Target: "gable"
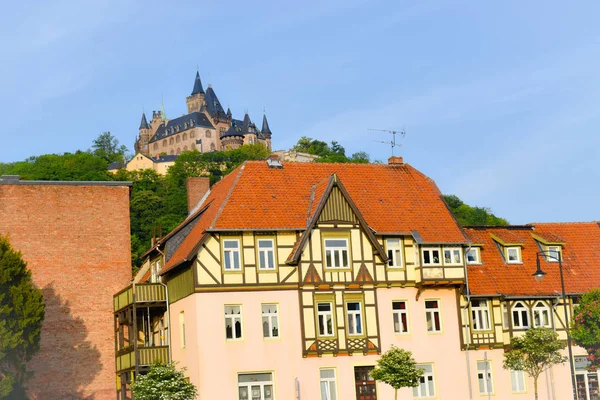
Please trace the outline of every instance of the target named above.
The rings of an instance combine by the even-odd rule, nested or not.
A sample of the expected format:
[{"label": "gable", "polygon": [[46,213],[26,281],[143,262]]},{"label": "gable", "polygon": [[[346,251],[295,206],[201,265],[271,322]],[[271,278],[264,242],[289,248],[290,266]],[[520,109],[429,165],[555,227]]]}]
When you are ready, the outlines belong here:
[{"label": "gable", "polygon": [[334,187],[331,191],[329,197],[326,202],[320,215],[318,221],[319,223],[328,222],[349,222],[353,224],[358,224],[359,220],[352,209],[350,205],[338,187]]}]

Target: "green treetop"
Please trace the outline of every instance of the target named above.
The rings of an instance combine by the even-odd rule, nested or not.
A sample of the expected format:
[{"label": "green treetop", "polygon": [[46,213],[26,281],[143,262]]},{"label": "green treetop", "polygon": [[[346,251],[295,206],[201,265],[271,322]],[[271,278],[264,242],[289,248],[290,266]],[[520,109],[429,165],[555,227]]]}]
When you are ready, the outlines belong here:
[{"label": "green treetop", "polygon": [[397,400],[398,389],[405,387],[414,387],[418,386],[423,375],[423,369],[417,368],[416,363],[412,356],[412,352],[393,346],[377,360],[377,365],[372,372],[372,376],[376,380],[384,382],[391,386],[395,389],[395,399]]}]

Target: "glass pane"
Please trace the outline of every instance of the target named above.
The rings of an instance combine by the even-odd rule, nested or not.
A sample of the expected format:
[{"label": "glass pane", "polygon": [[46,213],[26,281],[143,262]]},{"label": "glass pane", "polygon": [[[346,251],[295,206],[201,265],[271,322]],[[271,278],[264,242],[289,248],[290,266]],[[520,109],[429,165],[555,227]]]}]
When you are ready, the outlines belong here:
[{"label": "glass pane", "polygon": [[346,240],[344,239],[326,239],[325,242],[326,247],[346,247]]},{"label": "glass pane", "polygon": [[272,245],[272,241],[270,240],[258,240],[259,248],[269,248],[273,247]]},{"label": "glass pane", "polygon": [[335,386],[335,382],[331,381],[333,382],[329,382],[330,396],[331,400],[333,400],[337,399],[336,389]]},{"label": "glass pane", "polygon": [[393,302],[392,305],[394,310],[402,310],[406,309],[406,303],[404,302]]},{"label": "glass pane", "polygon": [[359,311],[360,309],[360,303],[354,302],[352,303],[347,303],[347,309],[350,311]]},{"label": "glass pane", "polygon": [[348,262],[348,252],[346,250],[342,250],[342,262],[344,262],[340,265],[345,267],[349,265]]},{"label": "glass pane", "polygon": [[431,263],[431,259],[430,252],[428,251],[424,251],[423,254],[423,261],[425,264],[429,264]]},{"label": "glass pane", "polygon": [[333,265],[337,267],[341,266],[340,253],[339,251],[335,251],[334,254],[334,263]]},{"label": "glass pane", "polygon": [[394,255],[394,263],[397,267],[398,266],[401,264],[401,254],[400,250],[395,250]]},{"label": "glass pane", "polygon": [[321,400],[331,400],[327,392],[328,384],[329,383],[321,381],[320,383],[321,395]]},{"label": "glass pane", "polygon": [[439,250],[433,250],[432,253],[432,258],[433,258],[432,262],[435,263],[439,263],[440,261],[440,254]]},{"label": "glass pane", "polygon": [[248,397],[248,388],[246,387],[239,387],[239,400],[249,400]]},{"label": "glass pane", "polygon": [[240,267],[239,254],[240,253],[236,251],[232,253],[233,257],[233,265],[234,269],[239,269]]},{"label": "glass pane", "polygon": [[318,311],[331,311],[331,303],[318,303]]},{"label": "glass pane", "polygon": [[238,243],[237,240],[225,240],[224,243],[224,248],[231,249],[235,249],[238,247]]},{"label": "glass pane", "polygon": [[272,385],[265,385],[264,388],[264,400],[272,400],[273,398],[273,389]]},{"label": "glass pane", "polygon": [[427,301],[425,302],[426,308],[433,309],[437,308],[437,301],[433,300],[434,301]]},{"label": "glass pane", "polygon": [[272,379],[271,373],[258,373],[256,374],[242,374],[238,375],[238,381],[239,383],[250,382],[270,382]]},{"label": "glass pane", "polygon": [[394,313],[393,316],[394,331],[398,333],[401,332],[400,325],[399,317],[398,313]]},{"label": "glass pane", "polygon": [[361,316],[362,315],[358,314],[354,317],[356,317],[356,333],[358,334],[362,334],[362,323]]},{"label": "glass pane", "polygon": [[265,257],[265,253],[264,251],[260,251],[259,254],[259,267],[263,269],[266,268]]},{"label": "glass pane", "polygon": [[401,316],[402,322],[402,332],[408,332],[407,319],[407,314],[403,313]]},{"label": "glass pane", "polygon": [[274,269],[274,253],[271,251],[270,250],[267,254],[268,258],[268,268],[270,269]]},{"label": "glass pane", "polygon": [[429,378],[428,376],[428,391],[429,389],[428,395],[430,396],[434,396],[435,394],[433,378],[431,375]]},{"label": "glass pane", "polygon": [[321,379],[328,378],[335,378],[335,371],[332,369],[321,369],[320,372],[320,377]]},{"label": "glass pane", "polygon": [[461,259],[460,254],[460,250],[454,250],[453,253],[453,262],[456,263],[460,263]]},{"label": "glass pane", "polygon": [[447,263],[451,263],[452,261],[451,255],[451,251],[449,250],[444,250],[444,262]]},{"label": "glass pane", "polygon": [[262,317],[263,335],[263,337],[270,337],[269,317]]},{"label": "glass pane", "polygon": [[326,253],[326,265],[327,267],[331,267],[332,265],[332,259],[331,250],[327,250]]},{"label": "glass pane", "polygon": [[351,335],[352,334],[356,333],[355,330],[354,320],[352,316],[353,315],[348,315],[348,331]]},{"label": "glass pane", "polygon": [[261,397],[261,393],[260,386],[256,385],[252,385],[251,388],[251,399],[254,400],[262,400]]},{"label": "glass pane", "polygon": [[399,247],[400,243],[400,240],[398,239],[387,239],[387,243],[388,247]]},{"label": "glass pane", "polygon": [[279,337],[278,330],[278,319],[276,316],[272,316],[271,319],[271,329],[272,337]]},{"label": "glass pane", "polygon": [[224,253],[225,269],[231,269],[231,251],[225,251]]}]

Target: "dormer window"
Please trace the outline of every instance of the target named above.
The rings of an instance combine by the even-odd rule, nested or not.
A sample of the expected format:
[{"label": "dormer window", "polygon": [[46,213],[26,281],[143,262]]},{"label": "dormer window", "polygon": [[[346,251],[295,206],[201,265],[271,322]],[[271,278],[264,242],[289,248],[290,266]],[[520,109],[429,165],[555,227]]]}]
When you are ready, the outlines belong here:
[{"label": "dormer window", "polygon": [[443,249],[444,259],[444,264],[447,265],[461,265],[462,263],[462,252],[461,248],[445,248]]},{"label": "dormer window", "polygon": [[439,248],[423,248],[422,251],[422,255],[423,265],[440,265],[441,263],[440,250]]},{"label": "dormer window", "polygon": [[549,262],[558,262],[561,258],[561,247],[556,245],[552,245],[554,246],[548,246],[547,248],[546,261]]},{"label": "dormer window", "polygon": [[468,250],[466,257],[467,259],[467,264],[481,264],[480,252],[480,248],[474,247]]},{"label": "dormer window", "polygon": [[520,247],[514,246],[516,247],[506,247],[505,252],[506,259],[507,263],[511,264],[522,263],[521,256],[521,251]]}]

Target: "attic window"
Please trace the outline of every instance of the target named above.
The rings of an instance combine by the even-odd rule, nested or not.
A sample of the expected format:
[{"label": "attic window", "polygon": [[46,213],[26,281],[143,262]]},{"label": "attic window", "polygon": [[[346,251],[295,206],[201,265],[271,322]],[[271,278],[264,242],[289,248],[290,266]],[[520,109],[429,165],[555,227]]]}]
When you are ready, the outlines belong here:
[{"label": "attic window", "polygon": [[558,262],[561,258],[561,248],[562,247],[554,245],[556,246],[548,246],[547,248],[546,261],[549,262]]},{"label": "attic window", "polygon": [[469,249],[466,256],[467,260],[467,264],[481,264],[480,253],[480,249],[476,247]]},{"label": "attic window", "polygon": [[507,263],[512,264],[522,263],[521,256],[521,248],[516,246],[512,247],[507,247],[505,250],[505,254]]}]

